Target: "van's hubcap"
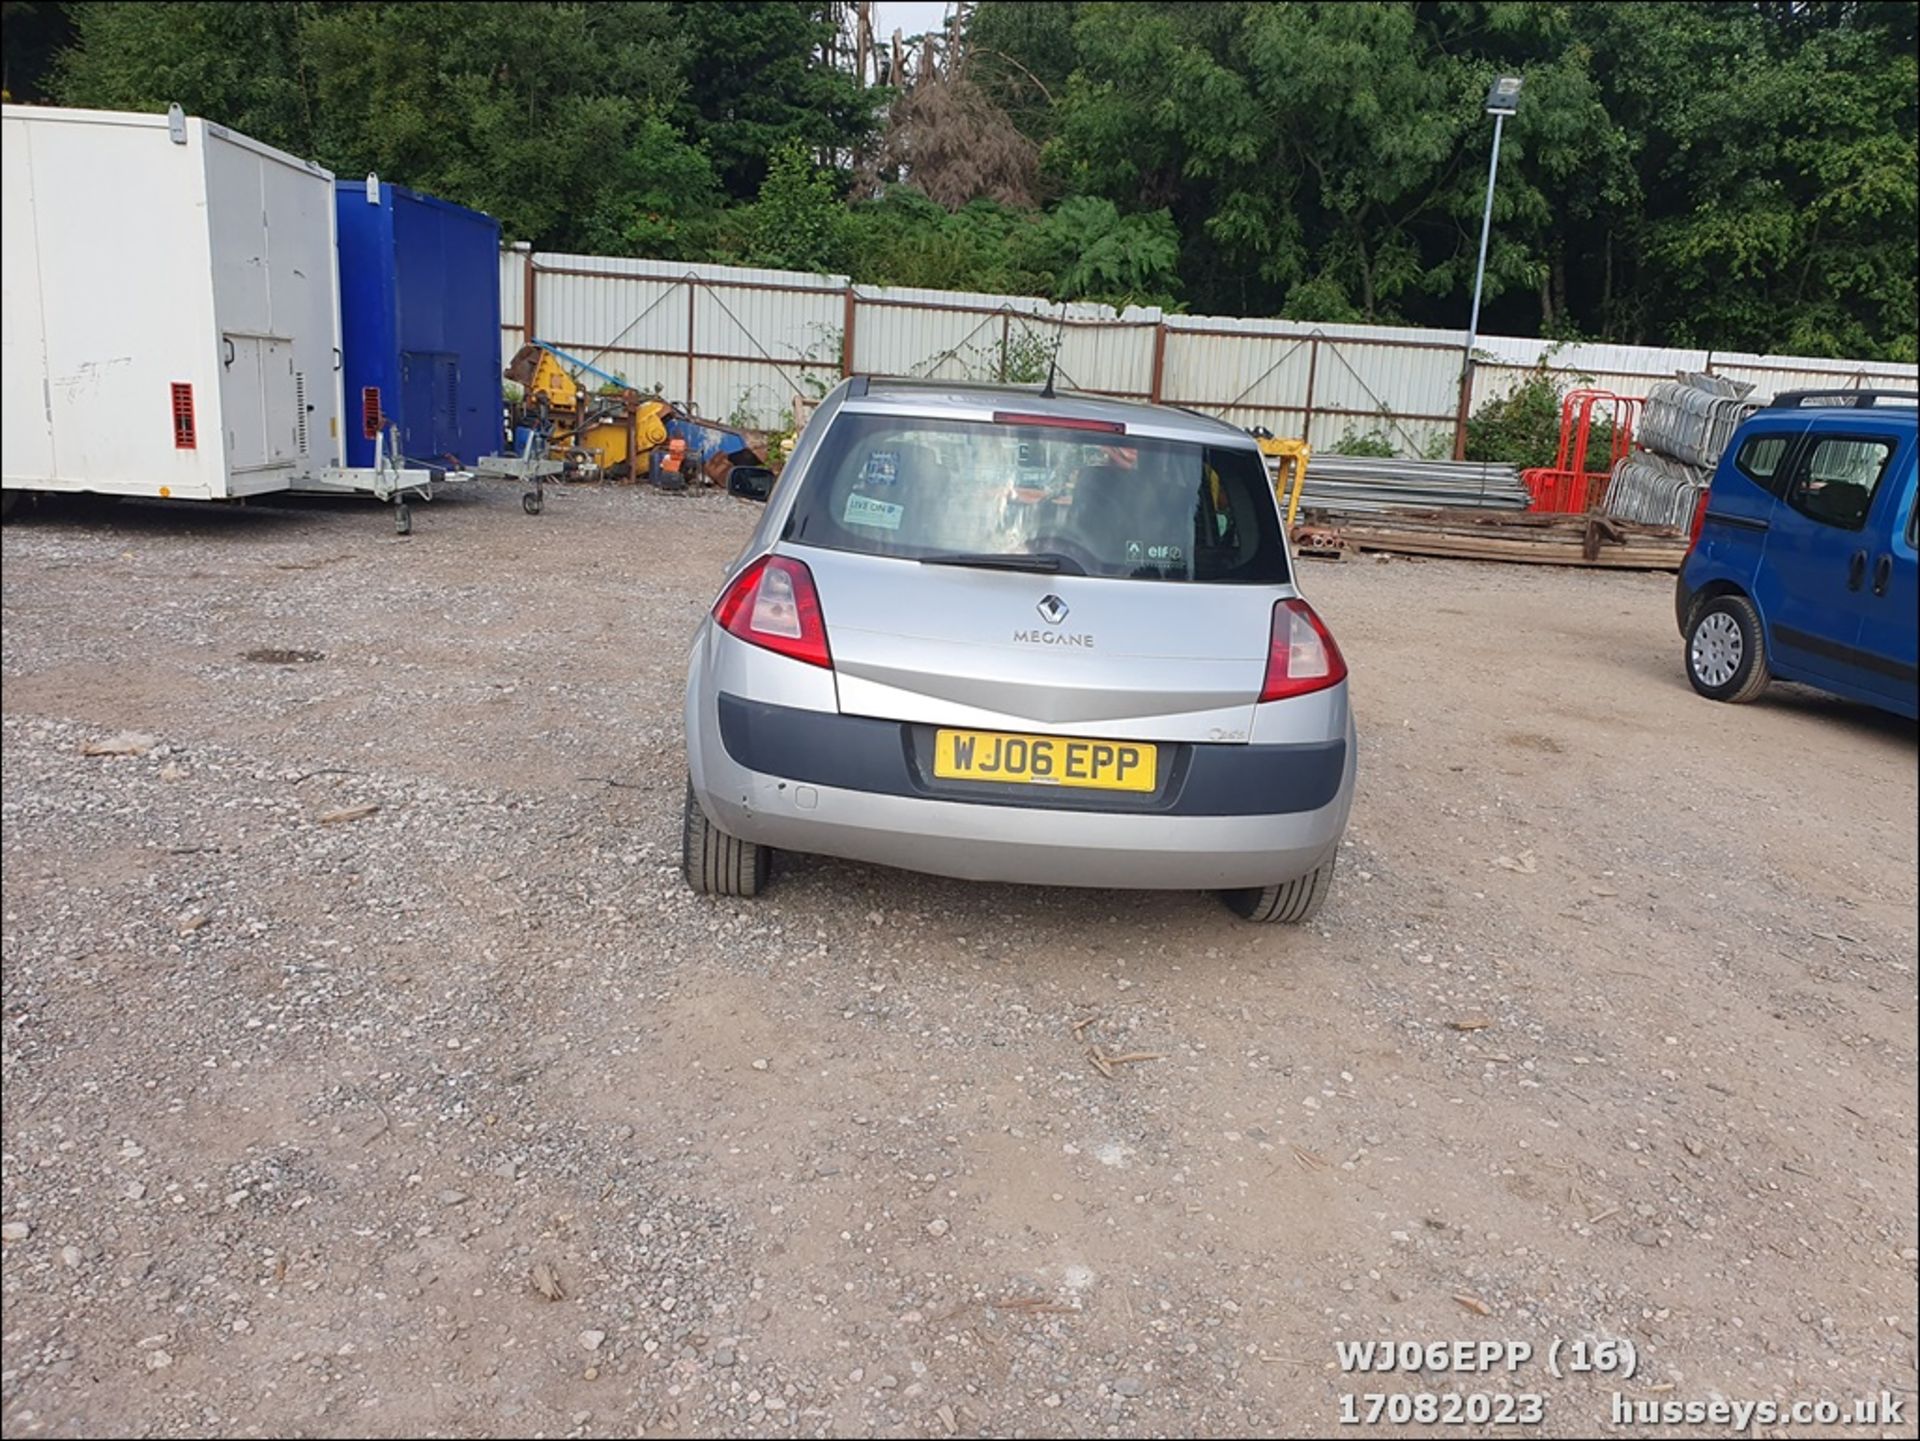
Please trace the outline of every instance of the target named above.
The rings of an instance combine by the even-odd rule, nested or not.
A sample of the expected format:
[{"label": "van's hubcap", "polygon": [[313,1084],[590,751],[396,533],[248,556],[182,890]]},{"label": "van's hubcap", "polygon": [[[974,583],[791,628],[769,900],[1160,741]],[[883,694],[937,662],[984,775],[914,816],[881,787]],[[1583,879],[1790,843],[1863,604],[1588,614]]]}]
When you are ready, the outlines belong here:
[{"label": "van's hubcap", "polygon": [[1716,612],[1704,618],[1695,630],[1690,651],[1691,661],[1695,674],[1707,685],[1717,687],[1726,685],[1738,670],[1744,651],[1744,637],[1738,622],[1726,612]]}]

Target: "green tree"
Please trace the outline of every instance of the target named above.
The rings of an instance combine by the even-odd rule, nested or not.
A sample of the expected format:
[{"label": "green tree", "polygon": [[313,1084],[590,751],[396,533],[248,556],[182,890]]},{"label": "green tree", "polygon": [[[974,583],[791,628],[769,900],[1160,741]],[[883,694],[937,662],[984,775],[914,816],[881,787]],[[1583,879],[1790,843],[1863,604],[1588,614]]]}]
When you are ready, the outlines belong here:
[{"label": "green tree", "polygon": [[[1486,131],[1479,104],[1496,63],[1446,32],[1486,30],[1481,49],[1547,49],[1559,7],[1526,4],[1425,6],[1357,4],[1204,5],[1171,9],[1103,4],[1083,5],[1073,31],[1079,54],[1050,160],[1069,184],[1129,204],[1169,208],[1182,235],[1182,274],[1198,305],[1233,310],[1281,309],[1304,318],[1386,320],[1423,317],[1438,296],[1457,293],[1470,283]],[[1490,290],[1532,285],[1542,260],[1537,242],[1554,217],[1540,177],[1578,172],[1605,138],[1584,52],[1568,49],[1563,40],[1509,134],[1498,201],[1499,243],[1488,263]]]},{"label": "green tree", "polygon": [[1041,143],[1052,136],[1057,127],[1057,103],[1064,95],[1077,60],[1072,29],[1078,7],[1072,0],[983,0],[972,11],[965,41],[967,75],[1027,138]]},{"label": "green tree", "polygon": [[655,110],[642,115],[630,140],[620,153],[618,168],[601,190],[595,208],[586,216],[582,247],[589,252],[692,261],[708,259],[716,243],[716,229],[724,196],[704,152],[686,143],[667,118]]},{"label": "green tree", "polygon": [[368,170],[498,214],[508,235],[549,248],[800,264],[905,284],[1186,304],[1203,311],[1459,327],[1471,292],[1491,126],[1480,103],[1492,76],[1517,72],[1527,85],[1502,150],[1482,323],[1485,331],[1912,360],[1916,353],[1920,3],[1915,0],[1706,0],[1570,6],[1562,0],[1229,0],[1178,5],[982,0],[940,83],[894,103],[886,144],[869,146],[878,98],[834,64],[833,7],[819,3],[477,3],[308,0],[277,4],[102,0],[61,10],[4,0],[6,81],[78,105],[158,111],[170,101],[350,175]]},{"label": "green tree", "polygon": [[190,113],[213,118],[259,140],[304,156],[314,154],[314,117],[309,75],[302,62],[301,25],[313,5],[185,0],[158,3],[128,2],[70,6],[76,44],[60,53],[52,78],[52,92],[62,104],[101,109],[160,111],[177,101]]},{"label": "green tree", "polygon": [[1916,18],[1912,1],[1809,3],[1776,0],[1571,6],[1544,0],[1073,6],[1069,61],[1060,56],[1058,16],[1028,19],[988,0],[976,20],[1010,62],[981,85],[1010,106],[1021,102],[1007,77],[1068,74],[1042,118],[1019,115],[1022,128],[1048,138],[1044,166],[1057,188],[1107,198],[1124,211],[1167,209],[1178,233],[1180,282],[1196,308],[1330,321],[1383,320],[1459,326],[1472,285],[1491,127],[1480,102],[1493,75],[1518,72],[1527,82],[1519,114],[1505,126],[1482,327],[1510,332],[1910,358],[1915,344]]},{"label": "green tree", "polygon": [[842,208],[831,179],[816,167],[804,146],[791,141],[775,153],[753,207],[749,230],[752,248],[747,258],[754,265],[824,273],[833,269],[837,258]]},{"label": "green tree", "polygon": [[977,200],[952,214],[910,186],[893,186],[880,198],[853,206],[841,221],[841,250],[855,280],[868,283],[936,289],[980,290],[992,293],[1049,294],[1053,277],[1028,270],[1015,249],[1016,238],[1034,223],[1034,213],[1017,211],[988,200]]},{"label": "green tree", "polygon": [[1061,300],[1097,300],[1121,306],[1132,304],[1173,307],[1180,236],[1166,210],[1123,215],[1111,201],[1080,195],[1063,201],[1023,237],[1022,255],[1029,267],[1051,277],[1048,293]]},{"label": "green tree", "polygon": [[35,102],[45,98],[57,56],[74,38],[74,26],[66,6],[47,0],[0,0],[0,92],[10,102]]},{"label": "green tree", "polygon": [[[713,185],[703,161],[660,118],[680,95],[683,53],[667,5],[642,3],[473,5],[429,0],[333,8],[308,19],[302,35],[319,103],[317,133],[322,160],[347,174],[369,170],[497,215],[507,235],[554,249],[627,249],[662,232],[640,226],[640,216],[669,216],[673,203],[696,208],[711,202]],[[678,200],[661,194],[663,176],[686,188]]]},{"label": "green tree", "polygon": [[1646,204],[1605,236],[1603,311],[1610,334],[1708,346],[1910,359],[1915,358],[1916,72],[1913,5],[1651,4],[1586,17],[1594,45],[1611,56],[1606,109],[1634,140]]},{"label": "green tree", "polygon": [[835,37],[828,5],[784,0],[707,0],[670,5],[673,26],[689,57],[686,89],[674,117],[685,134],[708,153],[727,192],[738,201],[756,196],[775,152],[792,141],[812,149],[818,159],[841,158],[866,138],[874,126],[874,98],[853,76],[824,64],[819,54]]}]

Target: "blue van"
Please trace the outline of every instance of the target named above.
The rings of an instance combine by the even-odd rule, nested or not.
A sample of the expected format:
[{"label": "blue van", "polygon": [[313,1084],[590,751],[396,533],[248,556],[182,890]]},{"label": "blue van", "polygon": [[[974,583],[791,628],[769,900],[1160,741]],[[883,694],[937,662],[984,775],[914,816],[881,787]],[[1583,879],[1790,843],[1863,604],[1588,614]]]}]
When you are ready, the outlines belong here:
[{"label": "blue van", "polygon": [[1732,437],[1716,469],[1696,538],[1677,579],[1676,609],[1689,679],[1698,693],[1720,701],[1750,702],[1775,678],[1798,682],[1912,718],[1920,718],[1916,554],[1916,396],[1878,391],[1786,392],[1747,419]]}]

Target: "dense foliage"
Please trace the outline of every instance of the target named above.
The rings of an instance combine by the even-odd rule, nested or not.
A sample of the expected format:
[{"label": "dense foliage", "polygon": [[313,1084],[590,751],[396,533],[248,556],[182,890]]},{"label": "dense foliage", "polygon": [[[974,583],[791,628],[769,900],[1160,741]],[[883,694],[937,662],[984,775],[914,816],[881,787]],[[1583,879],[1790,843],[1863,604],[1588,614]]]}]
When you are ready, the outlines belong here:
[{"label": "dense foliage", "polygon": [[1662,0],[1601,6],[1552,0],[1147,4],[980,0],[962,42],[903,97],[830,64],[831,6],[803,3],[173,3],[6,4],[6,84],[20,98],[151,109],[172,101],[350,174],[368,169],[498,214],[509,235],[549,248],[818,267],[877,282],[1144,302],[1208,312],[1459,327],[1470,291],[1492,129],[1480,103],[1494,74],[1522,73],[1527,87],[1502,149],[1483,329],[1499,333],[1910,360],[1916,356],[1916,0]]}]

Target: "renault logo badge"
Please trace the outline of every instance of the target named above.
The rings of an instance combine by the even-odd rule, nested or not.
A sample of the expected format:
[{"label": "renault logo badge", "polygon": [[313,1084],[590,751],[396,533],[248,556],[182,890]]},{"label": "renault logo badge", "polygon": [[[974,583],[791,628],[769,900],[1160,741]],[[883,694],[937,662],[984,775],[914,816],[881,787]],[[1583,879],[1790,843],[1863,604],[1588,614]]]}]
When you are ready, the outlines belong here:
[{"label": "renault logo badge", "polygon": [[1053,625],[1059,625],[1067,616],[1070,608],[1058,595],[1048,594],[1038,602],[1037,609],[1044,620]]}]

